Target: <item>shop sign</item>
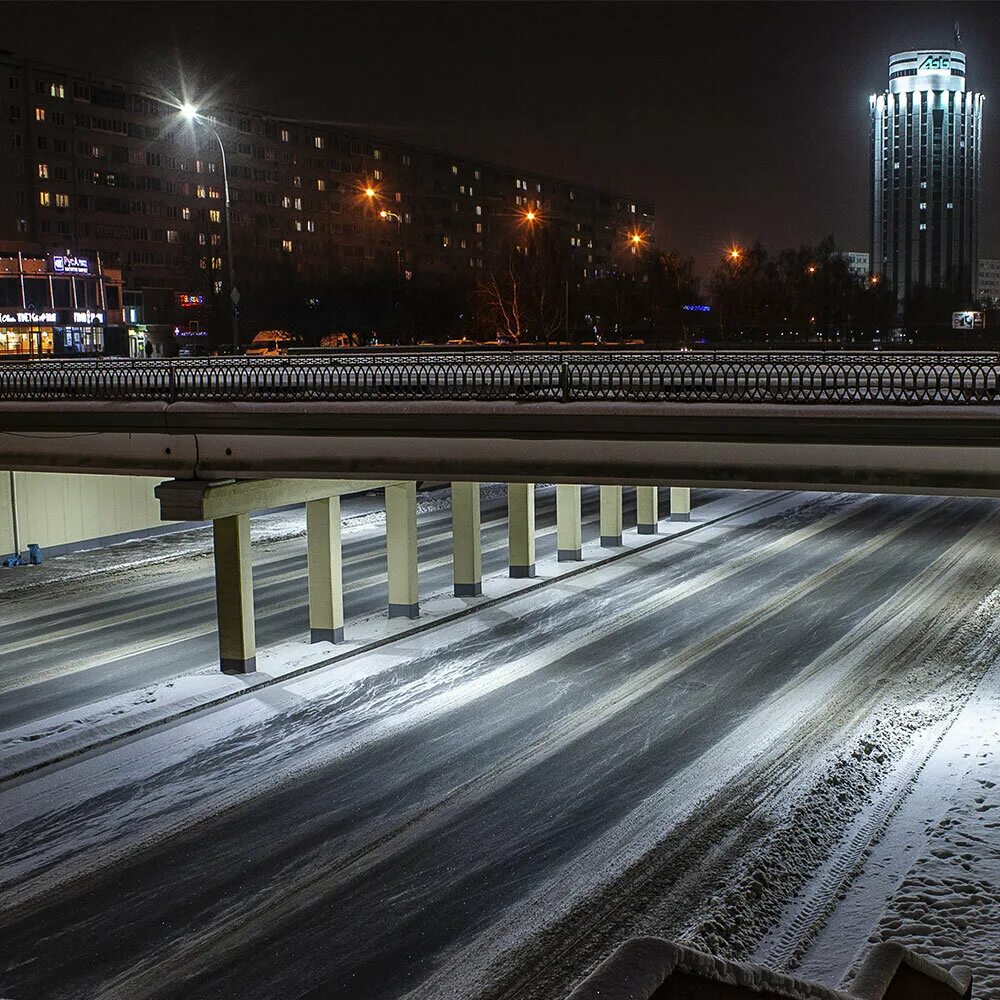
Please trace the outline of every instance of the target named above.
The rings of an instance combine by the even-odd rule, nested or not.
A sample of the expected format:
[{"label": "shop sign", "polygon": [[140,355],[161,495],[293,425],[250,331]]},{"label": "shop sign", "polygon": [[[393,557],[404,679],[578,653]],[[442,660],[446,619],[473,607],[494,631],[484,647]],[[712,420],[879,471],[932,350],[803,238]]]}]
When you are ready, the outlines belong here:
[{"label": "shop sign", "polygon": [[981,311],[957,311],[952,313],[952,329],[957,330],[985,329],[985,313]]},{"label": "shop sign", "polygon": [[199,294],[179,293],[178,297],[180,307],[185,308],[192,308],[204,305],[204,296]]},{"label": "shop sign", "polygon": [[57,321],[55,312],[35,312],[21,311],[12,313],[6,312],[0,312],[0,323],[15,325],[55,324]]},{"label": "shop sign", "polygon": [[71,256],[53,256],[52,261],[54,271],[59,273],[72,274],[89,274],[89,262],[86,258]]},{"label": "shop sign", "polygon": [[73,321],[75,324],[88,325],[103,325],[105,321],[104,312],[86,310],[88,311],[73,311]]}]

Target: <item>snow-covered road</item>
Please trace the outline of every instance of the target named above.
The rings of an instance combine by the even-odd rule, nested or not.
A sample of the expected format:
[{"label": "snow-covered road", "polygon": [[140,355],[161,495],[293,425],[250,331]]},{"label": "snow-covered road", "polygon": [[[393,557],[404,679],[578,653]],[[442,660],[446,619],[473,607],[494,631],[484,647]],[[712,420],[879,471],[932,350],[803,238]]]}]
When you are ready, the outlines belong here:
[{"label": "snow-covered road", "polygon": [[[789,968],[811,959],[838,905],[917,778],[990,673],[997,646],[998,509],[994,501],[783,493],[738,516],[418,635],[407,636],[353,663],[290,681],[0,791],[0,994],[15,998],[278,997],[556,997],[624,937],[652,930],[743,958],[765,955]],[[869,900],[870,922],[841,920],[838,947],[852,955],[863,946],[895,884]]]},{"label": "snow-covered road", "polygon": [[[158,538],[60,558],[39,568],[1,571],[7,599],[0,603],[0,700],[6,729],[195,671],[218,672],[214,584],[209,528],[169,538]],[[303,510],[268,516],[255,522],[255,599],[258,643],[262,649],[309,636]],[[353,497],[345,499],[344,582],[349,634],[353,620],[384,611],[386,599],[384,513],[370,497]],[[421,495],[419,515],[420,588],[423,599],[451,588],[450,490]],[[483,513],[484,572],[502,569],[506,558],[506,488],[496,485],[484,487]],[[554,490],[540,487],[537,492],[538,558],[554,554]],[[598,490],[590,487],[584,495],[585,539],[596,537]],[[626,490],[626,517],[634,518],[634,493]],[[699,491],[698,503],[710,503],[718,491]],[[118,574],[102,568],[102,564],[124,567]]]}]

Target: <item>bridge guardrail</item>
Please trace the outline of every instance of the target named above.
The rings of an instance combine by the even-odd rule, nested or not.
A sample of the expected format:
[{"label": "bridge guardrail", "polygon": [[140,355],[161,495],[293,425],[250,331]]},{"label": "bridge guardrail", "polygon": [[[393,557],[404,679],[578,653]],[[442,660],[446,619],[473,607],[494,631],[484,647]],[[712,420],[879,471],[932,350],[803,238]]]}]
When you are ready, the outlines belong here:
[{"label": "bridge guardrail", "polygon": [[0,366],[0,401],[49,402],[62,400],[117,401],[263,402],[420,400],[463,401],[523,401],[694,402],[815,404],[968,405],[994,404],[1000,401],[1000,355],[759,354],[719,353],[569,353],[392,355],[381,353],[341,357],[223,358],[168,360],[47,360]]}]

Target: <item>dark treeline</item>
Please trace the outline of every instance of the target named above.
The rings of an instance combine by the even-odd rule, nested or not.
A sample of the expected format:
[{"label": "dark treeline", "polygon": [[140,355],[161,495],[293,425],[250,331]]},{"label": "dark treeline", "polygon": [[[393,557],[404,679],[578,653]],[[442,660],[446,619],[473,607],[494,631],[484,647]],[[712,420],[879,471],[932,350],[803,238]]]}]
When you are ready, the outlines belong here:
[{"label": "dark treeline", "polygon": [[758,242],[746,249],[734,248],[722,255],[703,292],[691,261],[670,250],[640,248],[620,273],[585,278],[572,266],[568,252],[555,231],[542,228],[526,237],[522,234],[489,266],[462,279],[405,270],[393,259],[368,272],[336,274],[321,282],[306,280],[287,262],[270,269],[243,268],[241,318],[245,340],[259,330],[284,329],[305,346],[442,343],[456,339],[500,344],[607,343],[640,340],[650,345],[708,347],[848,347],[953,344],[964,336],[951,331],[951,312],[971,306],[954,289],[917,290],[899,311],[894,295],[879,278],[852,275],[844,253],[829,236],[816,245],[770,252]]}]

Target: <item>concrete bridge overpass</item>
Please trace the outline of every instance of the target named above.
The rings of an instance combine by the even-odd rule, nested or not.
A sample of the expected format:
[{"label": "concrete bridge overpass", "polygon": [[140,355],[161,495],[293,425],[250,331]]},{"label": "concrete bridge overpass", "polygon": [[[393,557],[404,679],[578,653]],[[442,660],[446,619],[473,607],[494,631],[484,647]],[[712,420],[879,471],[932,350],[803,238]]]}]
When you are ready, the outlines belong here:
[{"label": "concrete bridge overpass", "polygon": [[687,517],[690,487],[721,484],[736,487],[846,490],[1000,496],[1000,357],[993,355],[498,354],[389,356],[371,353],[332,358],[155,362],[48,362],[0,367],[0,466],[7,469],[151,476],[169,479],[156,490],[164,520],[211,520],[214,524],[221,666],[228,671],[252,671],[255,663],[249,513],[296,501],[307,504],[311,627],[314,641],[338,641],[344,636],[338,496],[365,487],[384,487],[387,507],[389,615],[417,616],[415,481],[452,480],[455,594],[470,597],[481,591],[478,482],[510,482],[510,575],[534,573],[534,481],[556,482],[559,558],[580,558],[580,482],[601,484],[601,540],[607,546],[621,544],[621,487],[638,487],[639,531],[657,530],[656,485],[671,484],[671,517]]}]

